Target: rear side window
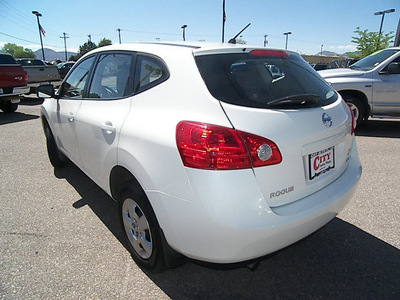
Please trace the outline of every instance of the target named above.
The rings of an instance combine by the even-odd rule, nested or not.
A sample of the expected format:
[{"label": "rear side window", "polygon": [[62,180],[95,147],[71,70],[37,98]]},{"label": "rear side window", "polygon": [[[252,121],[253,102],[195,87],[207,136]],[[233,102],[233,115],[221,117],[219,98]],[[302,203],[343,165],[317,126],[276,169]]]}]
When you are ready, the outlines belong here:
[{"label": "rear side window", "polygon": [[260,54],[263,51],[254,51],[258,54],[245,53],[223,54],[202,55],[195,58],[199,70],[210,92],[215,98],[224,102],[247,107],[266,108],[302,108],[323,106],[332,103],[337,100],[338,96],[312,68],[298,56],[289,55],[285,52],[271,51],[272,55],[268,56]]},{"label": "rear side window", "polygon": [[136,63],[135,76],[134,89],[135,93],[139,93],[150,88],[155,86],[161,83],[169,78],[169,73],[167,68],[165,64],[161,60],[157,58],[152,56],[142,55],[138,55]]}]

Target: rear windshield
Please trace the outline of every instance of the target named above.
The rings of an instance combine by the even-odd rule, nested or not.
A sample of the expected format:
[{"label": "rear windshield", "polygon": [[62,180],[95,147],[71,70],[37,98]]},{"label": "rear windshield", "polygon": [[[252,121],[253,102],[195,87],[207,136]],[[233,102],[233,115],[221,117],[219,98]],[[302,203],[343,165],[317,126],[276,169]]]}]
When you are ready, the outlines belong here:
[{"label": "rear windshield", "polygon": [[318,107],[330,104],[337,100],[338,96],[318,74],[313,68],[297,55],[288,55],[284,52],[277,52],[285,55],[264,56],[245,53],[201,55],[195,57],[198,68],[210,92],[217,99],[232,104],[249,107],[264,108],[299,108]]},{"label": "rear windshield", "polygon": [[18,63],[23,66],[42,66],[45,64],[40,60],[25,60],[22,59],[18,60]]},{"label": "rear windshield", "polygon": [[7,65],[15,65],[16,63],[15,59],[10,55],[0,54],[0,64]]}]

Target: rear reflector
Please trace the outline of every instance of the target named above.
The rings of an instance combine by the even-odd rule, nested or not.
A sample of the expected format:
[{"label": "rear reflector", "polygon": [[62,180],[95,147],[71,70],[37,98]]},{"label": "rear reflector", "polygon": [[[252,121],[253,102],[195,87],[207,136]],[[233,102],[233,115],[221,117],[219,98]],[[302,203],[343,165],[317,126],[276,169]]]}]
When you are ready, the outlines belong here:
[{"label": "rear reflector", "polygon": [[221,126],[195,122],[184,121],[177,124],[176,135],[176,139],[177,145],[183,164],[188,167],[201,169],[214,170],[230,170],[266,166],[280,163],[282,159],[280,152],[275,143],[263,137]]},{"label": "rear reflector", "polygon": [[353,135],[355,130],[356,124],[356,120],[355,120],[353,112],[349,105],[347,103],[347,106],[350,112],[351,118],[351,135]]},{"label": "rear reflector", "polygon": [[251,53],[250,54],[258,56],[281,57],[288,57],[289,55],[287,52],[279,50],[253,50],[249,52]]}]

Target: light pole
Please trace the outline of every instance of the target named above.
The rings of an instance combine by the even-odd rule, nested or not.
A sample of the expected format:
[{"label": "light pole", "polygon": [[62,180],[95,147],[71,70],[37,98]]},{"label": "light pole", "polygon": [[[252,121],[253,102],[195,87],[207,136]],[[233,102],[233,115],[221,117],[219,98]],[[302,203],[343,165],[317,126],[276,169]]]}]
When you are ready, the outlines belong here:
[{"label": "light pole", "polygon": [[[379,47],[380,40],[382,29],[384,18],[384,17],[386,13],[390,13],[395,12],[395,9],[390,9],[388,10],[376,12],[375,11],[374,15],[382,15],[380,26],[378,37],[377,46],[377,48]],[[377,50],[379,49],[377,49],[375,49]]]},{"label": "light pole", "polygon": [[293,34],[290,32],[286,32],[282,34],[285,35],[286,35],[286,42],[285,49],[287,49],[288,41],[288,35]]},{"label": "light pole", "polygon": [[182,25],[181,27],[183,31],[183,41],[185,41],[185,30],[187,27],[187,25]]},{"label": "light pole", "polygon": [[41,26],[39,21],[39,17],[43,16],[37,11],[32,11],[33,14],[36,15],[37,19],[39,33],[41,45],[42,55],[43,61],[45,61],[44,49],[43,46],[42,35],[42,31],[44,31]]},{"label": "light pole", "polygon": [[121,32],[120,34],[121,30],[120,28],[117,29],[119,38],[119,44],[121,44]]}]

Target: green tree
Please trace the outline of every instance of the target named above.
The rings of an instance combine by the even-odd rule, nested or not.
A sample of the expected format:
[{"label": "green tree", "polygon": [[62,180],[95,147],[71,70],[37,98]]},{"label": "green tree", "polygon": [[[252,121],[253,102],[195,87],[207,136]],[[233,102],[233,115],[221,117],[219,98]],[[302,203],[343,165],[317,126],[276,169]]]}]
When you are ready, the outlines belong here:
[{"label": "green tree", "polygon": [[82,56],[90,51],[99,47],[110,45],[112,45],[112,44],[111,40],[104,38],[103,38],[97,45],[91,41],[88,41],[79,47],[79,52],[75,55],[70,57],[69,60],[74,61],[76,61]]},{"label": "green tree", "polygon": [[393,32],[385,33],[381,33],[380,38],[378,32],[370,32],[366,29],[362,31],[358,26],[354,32],[359,36],[352,37],[352,42],[357,44],[357,48],[359,55],[361,58],[365,57],[374,52],[389,47],[389,44],[393,42]]},{"label": "green tree", "polygon": [[74,61],[76,61],[85,54],[92,50],[97,48],[96,44],[90,41],[87,41],[87,42],[80,46],[79,45],[79,50],[77,54],[70,57],[69,60]]},{"label": "green tree", "polygon": [[236,44],[247,44],[247,42],[241,38],[239,37],[240,38],[236,38]]},{"label": "green tree", "polygon": [[106,46],[108,45],[112,45],[112,44],[111,40],[104,38],[98,43],[98,47]]},{"label": "green tree", "polygon": [[32,50],[27,48],[24,48],[15,44],[9,43],[8,43],[4,45],[1,50],[4,52],[10,53],[14,58],[34,58],[36,57]]}]

